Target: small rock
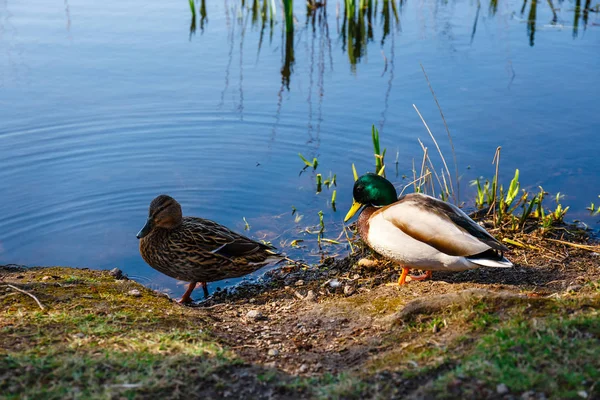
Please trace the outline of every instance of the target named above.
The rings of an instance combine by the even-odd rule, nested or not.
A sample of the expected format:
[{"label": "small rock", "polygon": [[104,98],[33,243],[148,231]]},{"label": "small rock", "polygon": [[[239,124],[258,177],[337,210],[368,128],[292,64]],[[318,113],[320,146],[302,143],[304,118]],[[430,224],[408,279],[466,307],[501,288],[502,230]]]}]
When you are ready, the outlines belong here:
[{"label": "small rock", "polygon": [[121,270],[118,268],[112,268],[114,269],[110,270],[109,274],[115,278],[115,279],[119,280],[123,278],[123,274]]},{"label": "small rock", "polygon": [[503,395],[509,392],[509,390],[506,384],[502,383],[501,383],[496,386],[496,391],[499,395]]},{"label": "small rock", "polygon": [[279,355],[279,351],[276,349],[269,349],[268,351],[268,355],[271,356],[277,356]]},{"label": "small rock", "polygon": [[133,289],[128,292],[128,295],[135,297],[141,297],[141,293],[140,291],[136,289]]},{"label": "small rock", "polygon": [[521,399],[526,400],[530,399],[534,397],[535,393],[534,391],[527,391],[523,393],[522,392]]},{"label": "small rock", "polygon": [[341,284],[337,279],[333,279],[327,282],[331,288],[337,288],[341,286]]},{"label": "small rock", "polygon": [[40,279],[43,281],[46,281],[52,279],[52,277],[50,276],[44,276]]},{"label": "small rock", "polygon": [[299,368],[299,372],[301,373],[305,373],[307,372],[309,367],[308,366],[307,364],[302,364]]},{"label": "small rock", "polygon": [[77,338],[84,338],[85,336],[85,334],[84,334],[80,332],[73,335]]},{"label": "small rock", "polygon": [[264,318],[264,316],[261,311],[257,310],[251,310],[246,314],[246,318],[249,319],[255,320],[259,320]]},{"label": "small rock", "polygon": [[313,290],[309,290],[307,294],[304,299],[306,301],[312,302],[316,301],[316,296]]},{"label": "small rock", "polygon": [[366,258],[361,258],[357,263],[358,266],[363,267],[372,267],[378,264],[377,263],[375,260],[371,260]]},{"label": "small rock", "polygon": [[305,282],[303,280],[299,280],[295,282],[295,286],[303,286]]},{"label": "small rock", "polygon": [[569,292],[576,292],[580,290],[583,286],[578,284],[574,284],[567,287],[566,291]]},{"label": "small rock", "polygon": [[584,390],[580,390],[582,391],[578,391],[577,394],[580,397],[585,399],[588,398],[588,393]]},{"label": "small rock", "polygon": [[343,291],[346,296],[348,296],[352,295],[355,291],[355,290],[352,286],[348,285],[345,285]]}]

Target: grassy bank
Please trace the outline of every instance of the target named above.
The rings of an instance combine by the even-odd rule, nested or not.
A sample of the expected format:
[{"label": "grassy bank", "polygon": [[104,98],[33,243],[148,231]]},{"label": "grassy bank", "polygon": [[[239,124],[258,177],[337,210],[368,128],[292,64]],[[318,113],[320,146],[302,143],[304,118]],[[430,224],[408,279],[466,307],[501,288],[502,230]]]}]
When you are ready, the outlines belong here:
[{"label": "grassy bank", "polygon": [[505,398],[597,398],[600,366],[600,271],[597,253],[554,242],[551,251],[565,257],[552,260],[544,253],[518,247],[510,256],[518,265],[511,270],[477,270],[451,274],[435,273],[433,281],[394,285],[398,272],[393,266],[370,255],[364,259],[328,260],[318,268],[300,269],[292,267],[271,271],[266,284],[246,284],[233,293],[221,293],[200,307],[183,307],[131,280],[117,279],[108,272],[66,268],[32,268],[2,267],[0,285],[0,393],[7,398],[154,398],[158,397],[257,398],[459,398],[472,397]]}]

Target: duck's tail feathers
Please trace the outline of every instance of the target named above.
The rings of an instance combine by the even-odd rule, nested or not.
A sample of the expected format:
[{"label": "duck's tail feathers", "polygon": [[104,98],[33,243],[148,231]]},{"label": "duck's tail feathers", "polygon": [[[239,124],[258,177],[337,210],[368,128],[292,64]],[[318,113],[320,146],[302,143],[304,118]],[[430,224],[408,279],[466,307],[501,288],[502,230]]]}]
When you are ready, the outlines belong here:
[{"label": "duck's tail feathers", "polygon": [[509,268],[514,266],[513,263],[504,257],[502,252],[497,251],[492,249],[486,251],[481,253],[466,257],[468,261],[481,266],[500,268]]}]

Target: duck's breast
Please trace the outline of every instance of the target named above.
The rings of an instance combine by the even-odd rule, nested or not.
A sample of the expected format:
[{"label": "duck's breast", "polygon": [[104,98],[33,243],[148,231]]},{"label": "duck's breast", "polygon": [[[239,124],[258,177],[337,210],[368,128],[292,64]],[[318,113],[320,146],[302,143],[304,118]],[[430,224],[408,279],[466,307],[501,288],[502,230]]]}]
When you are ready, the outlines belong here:
[{"label": "duck's breast", "polygon": [[369,222],[367,235],[362,237],[372,249],[383,256],[388,258],[406,267],[420,268],[430,270],[464,270],[477,267],[463,257],[444,254],[433,247],[421,241],[417,240],[405,233],[391,222],[385,218],[383,213],[377,212],[372,215]]}]

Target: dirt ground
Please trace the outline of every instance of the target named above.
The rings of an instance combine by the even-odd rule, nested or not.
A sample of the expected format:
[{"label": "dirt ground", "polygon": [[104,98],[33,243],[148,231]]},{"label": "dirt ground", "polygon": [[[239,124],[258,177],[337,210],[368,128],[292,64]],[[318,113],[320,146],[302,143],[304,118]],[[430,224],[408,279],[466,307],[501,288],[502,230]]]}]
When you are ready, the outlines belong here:
[{"label": "dirt ground", "polygon": [[[600,398],[599,356],[600,352],[600,255],[593,251],[547,240],[543,246],[513,246],[507,255],[516,265],[510,269],[485,268],[457,273],[434,273],[432,280],[396,285],[399,272],[395,266],[367,252],[342,259],[328,259],[316,267],[286,265],[268,272],[260,283],[244,283],[231,290],[217,292],[208,300],[187,307],[113,273],[65,268],[23,268],[12,266],[0,267],[0,287],[5,284],[7,293],[0,291],[2,342],[0,349],[0,391],[10,398],[63,398],[67,397],[134,398],[197,396],[208,398],[461,398]],[[105,389],[117,378],[109,373],[99,381],[89,378],[90,387],[72,392],[73,380],[56,374],[49,382],[38,380],[45,372],[28,365],[33,356],[46,360],[49,354],[61,361],[64,353],[73,354],[73,335],[83,334],[89,345],[129,351],[130,347],[112,339],[136,334],[130,327],[143,326],[143,333],[195,329],[202,332],[203,354],[214,354],[205,348],[209,342],[215,345],[226,360],[188,372],[196,354],[176,363],[187,366],[173,379],[159,385],[142,379],[126,389]],[[538,352],[526,342],[509,345],[508,350],[484,350],[503,342],[502,332],[518,332],[537,331],[540,344],[548,335],[548,345]],[[81,311],[113,318],[109,329],[101,324],[90,330],[91,318],[85,331],[80,323],[60,325],[56,318]],[[171,364],[181,353],[170,341],[161,340]],[[518,361],[508,370],[501,359],[516,350]],[[592,352],[581,355],[571,345],[577,337]],[[566,354],[559,366],[545,358],[547,353]],[[150,362],[153,372],[164,378],[158,363],[167,362],[162,359]],[[33,298],[6,285],[11,285],[37,297],[46,309],[41,310]],[[194,379],[202,385],[175,385],[177,378],[183,382]],[[145,342],[138,354],[152,353],[152,345]],[[86,357],[97,361],[98,354],[84,349]],[[479,357],[490,357],[478,373]],[[115,310],[121,310],[122,319],[114,326]],[[560,319],[571,331],[552,325]],[[579,239],[579,243],[595,246],[589,239]],[[567,379],[572,371],[578,371],[577,379]],[[541,367],[546,380],[534,374]],[[552,389],[552,381],[562,382],[566,381]],[[12,376],[20,371],[26,379]]]}]

